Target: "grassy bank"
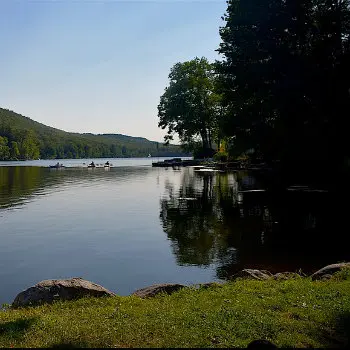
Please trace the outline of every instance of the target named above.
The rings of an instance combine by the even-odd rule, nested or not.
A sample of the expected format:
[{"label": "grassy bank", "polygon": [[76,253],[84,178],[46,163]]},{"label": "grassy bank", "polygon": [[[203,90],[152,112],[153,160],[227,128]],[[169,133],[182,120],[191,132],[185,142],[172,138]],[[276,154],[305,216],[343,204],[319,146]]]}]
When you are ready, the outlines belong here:
[{"label": "grassy bank", "polygon": [[243,279],[220,286],[196,289],[190,288],[183,289],[169,296],[163,295],[144,300],[134,296],[93,299],[89,298],[43,306],[18,309],[9,309],[0,313],[0,347],[60,347],[66,345],[74,347],[246,347],[250,341],[261,338],[270,340],[279,347],[341,347],[347,344],[350,333],[350,270],[343,270],[328,281],[312,281],[308,278],[297,278],[284,281],[260,281]]}]

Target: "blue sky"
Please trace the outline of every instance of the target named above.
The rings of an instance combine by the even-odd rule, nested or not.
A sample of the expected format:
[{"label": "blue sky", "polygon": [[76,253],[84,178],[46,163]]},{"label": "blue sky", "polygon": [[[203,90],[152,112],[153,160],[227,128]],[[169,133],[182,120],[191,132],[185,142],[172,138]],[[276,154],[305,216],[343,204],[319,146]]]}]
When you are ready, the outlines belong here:
[{"label": "blue sky", "polygon": [[221,18],[227,8],[225,0],[180,1],[162,0],[155,1],[83,0],[38,1],[28,0],[1,0],[0,5],[1,20],[0,25],[0,107],[7,108],[50,126],[72,132],[117,133],[145,137],[151,140],[162,141],[165,132],[157,127],[157,107],[160,97],[168,83],[170,68],[176,63],[204,56],[212,61],[219,58],[216,52],[220,42],[219,29],[224,23]]}]

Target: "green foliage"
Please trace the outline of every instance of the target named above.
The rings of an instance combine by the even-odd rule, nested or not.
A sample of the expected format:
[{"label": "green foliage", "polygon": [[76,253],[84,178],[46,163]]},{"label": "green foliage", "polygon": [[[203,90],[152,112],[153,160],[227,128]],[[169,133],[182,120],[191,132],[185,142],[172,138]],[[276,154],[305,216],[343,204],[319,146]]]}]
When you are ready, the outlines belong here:
[{"label": "green foliage", "polygon": [[[18,143],[15,141],[11,141],[10,154],[10,159],[17,160],[20,155],[20,152],[18,147]],[[6,157],[1,158],[4,159],[6,159]]]},{"label": "green foliage", "polygon": [[226,162],[228,159],[228,153],[226,152],[218,152],[213,156],[215,157],[213,157],[215,161],[217,161]]},{"label": "green foliage", "polygon": [[9,158],[10,154],[10,148],[8,146],[8,141],[7,137],[1,137],[0,135],[0,159],[5,159]]},{"label": "green foliage", "polygon": [[290,0],[282,1],[269,0],[262,2],[251,0],[230,0],[224,18],[225,24],[220,30],[222,42],[218,50],[223,56],[222,62],[217,62],[216,68],[220,76],[219,83],[227,113],[223,115],[221,129],[225,136],[234,136],[234,143],[238,153],[253,147],[257,155],[269,160],[278,159],[288,162],[307,161],[333,161],[338,165],[342,163],[345,155],[349,155],[349,148],[345,125],[345,111],[349,110],[350,104],[349,84],[350,78],[350,13],[348,0],[334,1],[327,0],[299,1]]},{"label": "green foliage", "polygon": [[26,160],[29,159],[38,159],[40,154],[38,144],[39,143],[33,130],[31,129],[20,132],[20,143],[19,152],[22,158]]},{"label": "green foliage", "polygon": [[289,347],[314,347],[318,348],[346,346],[350,336],[348,326],[350,311],[350,280],[313,281],[308,278],[295,278],[288,280],[274,280],[260,281],[244,279],[207,288],[185,288],[169,296],[163,295],[143,300],[137,297],[88,298],[75,301],[57,302],[52,305],[10,310],[0,312],[0,347],[60,347],[69,345],[73,347],[203,347],[237,347],[244,348],[254,339],[268,339],[280,348]]},{"label": "green foliage", "polygon": [[332,277],[333,280],[342,281],[346,280],[350,280],[350,268],[342,268],[341,270],[335,273]]},{"label": "green foliage", "polygon": [[141,137],[132,137],[124,135],[114,134],[105,134],[99,135],[70,133],[49,127],[8,110],[0,108],[0,160],[32,159],[36,159],[40,158],[44,159],[85,158],[112,157],[144,157],[150,154],[153,156],[180,156],[185,154],[180,148],[181,147],[172,145],[166,146],[157,146],[158,142],[153,142]]},{"label": "green foliage", "polygon": [[187,145],[187,148],[197,144],[200,138],[203,150],[212,149],[213,138],[216,134],[218,109],[220,99],[219,95],[215,93],[215,78],[213,65],[209,63],[207,59],[203,57],[202,59],[196,58],[190,61],[175,64],[171,69],[169,76],[169,85],[165,90],[164,94],[160,97],[160,102],[158,106],[159,127],[163,129],[167,129],[166,141],[172,140],[175,133],[178,135],[182,143]]}]

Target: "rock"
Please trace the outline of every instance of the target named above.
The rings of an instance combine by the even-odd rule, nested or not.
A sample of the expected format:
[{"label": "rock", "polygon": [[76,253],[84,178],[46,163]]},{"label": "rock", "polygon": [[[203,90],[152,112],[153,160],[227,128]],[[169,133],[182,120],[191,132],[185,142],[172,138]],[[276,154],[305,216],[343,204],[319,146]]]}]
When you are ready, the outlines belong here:
[{"label": "rock", "polygon": [[141,298],[153,297],[161,293],[171,294],[177,291],[182,288],[183,288],[187,287],[185,285],[177,284],[156,284],[140,289],[136,290],[132,295],[137,296]]},{"label": "rock", "polygon": [[349,267],[350,269],[350,262],[343,262],[345,263],[340,263],[328,265],[327,266],[322,268],[311,275],[312,280],[316,280],[323,279],[323,277],[328,278],[330,277],[324,275],[332,275],[340,270],[345,267]]},{"label": "rock", "polygon": [[232,276],[232,279],[235,279],[240,277],[247,278],[251,278],[259,280],[265,280],[269,279],[273,277],[271,273],[270,272],[266,270],[250,269],[243,269],[243,270],[237,273]]},{"label": "rock", "polygon": [[301,277],[300,274],[293,272],[281,272],[273,275],[273,278],[279,280],[285,280],[297,277]]},{"label": "rock", "polygon": [[324,280],[328,280],[332,278],[332,275],[330,274],[323,274],[325,275],[321,275],[323,276],[319,279]]},{"label": "rock", "polygon": [[99,285],[81,278],[70,278],[72,279],[52,280],[45,280],[23,291],[17,295],[12,304],[12,307],[35,305],[46,303],[51,303],[55,300],[68,300],[80,298],[86,296],[100,297],[103,296],[114,296],[115,294]]}]

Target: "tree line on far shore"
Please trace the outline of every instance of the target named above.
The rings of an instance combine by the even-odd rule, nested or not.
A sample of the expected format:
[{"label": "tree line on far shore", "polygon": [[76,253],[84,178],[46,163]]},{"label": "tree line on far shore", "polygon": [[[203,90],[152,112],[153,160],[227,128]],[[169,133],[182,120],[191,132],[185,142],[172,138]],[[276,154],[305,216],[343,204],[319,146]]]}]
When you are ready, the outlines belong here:
[{"label": "tree line on far shore", "polygon": [[43,125],[16,113],[5,109],[0,108],[0,160],[12,160],[47,159],[62,159],[120,157],[145,157],[151,154],[151,156],[183,156],[188,154],[183,152],[179,146],[173,145],[165,146],[162,144],[139,137],[134,137],[117,134],[103,134],[99,135],[87,134],[70,133]]},{"label": "tree line on far shore", "polygon": [[350,9],[348,0],[229,0],[223,17],[224,25],[219,29],[221,42],[217,50],[223,59],[211,63],[204,57],[177,63],[170,70],[169,83],[160,99],[158,107],[159,127],[167,130],[166,141],[172,140],[174,134],[178,135],[185,149],[193,150],[197,156],[211,156],[216,153],[217,159],[227,160],[244,157],[279,165],[286,173],[299,166],[308,171],[332,168],[327,174],[350,168],[350,153],[346,124],[350,106]]}]

